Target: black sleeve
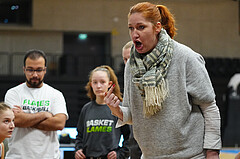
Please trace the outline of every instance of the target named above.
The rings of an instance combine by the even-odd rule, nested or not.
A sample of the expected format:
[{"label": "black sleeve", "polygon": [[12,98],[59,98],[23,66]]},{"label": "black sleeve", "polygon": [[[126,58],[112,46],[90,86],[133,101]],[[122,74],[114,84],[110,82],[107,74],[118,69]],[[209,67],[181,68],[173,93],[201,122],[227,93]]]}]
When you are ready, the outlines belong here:
[{"label": "black sleeve", "polygon": [[83,140],[84,124],[84,120],[85,116],[84,118],[85,114],[84,116],[85,113],[83,113],[84,109],[84,107],[81,111],[78,122],[77,127],[77,131],[78,133],[76,137],[75,146],[75,152],[79,150],[79,149],[83,149]]},{"label": "black sleeve", "polygon": [[129,125],[125,124],[127,125],[125,125],[121,127],[120,127],[122,135],[123,135],[123,139],[124,138],[122,147],[119,147],[116,151],[117,155],[117,159],[126,159],[128,158],[130,153],[129,146],[129,141],[130,129]]}]

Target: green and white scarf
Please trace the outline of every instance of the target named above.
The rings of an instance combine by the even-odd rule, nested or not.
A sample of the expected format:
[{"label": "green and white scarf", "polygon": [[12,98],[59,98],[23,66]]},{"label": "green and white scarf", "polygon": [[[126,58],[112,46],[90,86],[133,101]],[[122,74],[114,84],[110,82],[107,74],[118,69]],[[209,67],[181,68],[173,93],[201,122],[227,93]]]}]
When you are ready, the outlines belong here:
[{"label": "green and white scarf", "polygon": [[136,51],[134,45],[131,50],[131,54],[130,61],[131,71],[133,74],[133,83],[135,83],[141,92],[141,96],[143,97],[144,104],[143,108],[143,112],[144,116],[151,116],[155,114],[162,109],[162,106],[169,93],[168,84],[165,78],[167,73],[167,71],[171,61],[173,52],[173,44],[172,40],[167,33],[165,29],[162,29],[159,35],[159,40],[155,48],[143,58],[141,58],[141,55]]}]

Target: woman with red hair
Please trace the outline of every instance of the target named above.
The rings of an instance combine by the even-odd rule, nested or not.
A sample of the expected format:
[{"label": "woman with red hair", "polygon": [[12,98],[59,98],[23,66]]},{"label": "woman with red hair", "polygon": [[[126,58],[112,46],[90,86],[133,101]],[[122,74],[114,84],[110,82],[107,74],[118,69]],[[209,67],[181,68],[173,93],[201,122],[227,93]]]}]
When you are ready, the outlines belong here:
[{"label": "woman with red hair", "polygon": [[220,123],[220,117],[219,110],[216,104],[214,91],[206,69],[204,60],[202,56],[186,46],[172,39],[176,35],[176,31],[174,18],[166,6],[162,5],[157,5],[147,2],[143,2],[135,5],[131,8],[128,17],[128,25],[130,37],[134,44],[131,50],[130,58],[125,67],[124,94],[123,103],[121,104],[117,97],[112,92],[113,86],[105,96],[105,100],[114,115],[118,116],[119,120],[117,125],[132,124],[134,136],[142,151],[142,158],[145,159],[206,159],[219,159],[219,151],[221,148]]}]

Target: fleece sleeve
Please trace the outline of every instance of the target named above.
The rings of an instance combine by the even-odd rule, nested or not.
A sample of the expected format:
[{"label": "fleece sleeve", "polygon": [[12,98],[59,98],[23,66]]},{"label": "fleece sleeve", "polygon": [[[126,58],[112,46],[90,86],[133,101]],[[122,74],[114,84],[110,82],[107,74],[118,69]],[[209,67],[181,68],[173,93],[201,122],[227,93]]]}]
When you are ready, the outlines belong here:
[{"label": "fleece sleeve", "polygon": [[126,64],[125,70],[124,73],[124,92],[122,106],[120,106],[121,110],[123,113],[123,120],[121,120],[119,119],[116,125],[116,127],[119,127],[125,124],[132,124],[132,118],[130,106],[130,89],[131,77],[130,68],[129,59]]},{"label": "fleece sleeve", "polygon": [[214,102],[200,105],[204,118],[205,124],[205,129],[204,144],[203,148],[206,149],[212,149],[217,150],[221,149],[221,145],[220,124],[220,115],[219,110],[217,106],[215,100]]},{"label": "fleece sleeve", "polygon": [[187,81],[187,90],[188,92],[191,96],[193,100],[192,102],[196,105],[199,105],[204,117],[205,124],[204,149],[214,149],[218,150],[221,149],[221,145],[220,124],[220,115],[219,110],[216,104],[215,97],[215,93],[207,71],[205,67],[205,62],[202,56],[201,55],[196,53],[197,54],[190,55],[188,58],[186,67],[187,69],[186,73]]}]

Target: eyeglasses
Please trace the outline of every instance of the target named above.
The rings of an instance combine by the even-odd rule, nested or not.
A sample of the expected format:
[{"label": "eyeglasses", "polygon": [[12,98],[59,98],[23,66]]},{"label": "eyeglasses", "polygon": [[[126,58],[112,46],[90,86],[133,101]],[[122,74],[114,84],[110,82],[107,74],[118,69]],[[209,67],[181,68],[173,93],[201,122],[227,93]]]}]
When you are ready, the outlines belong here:
[{"label": "eyeglasses", "polygon": [[37,74],[37,75],[41,75],[46,69],[47,68],[41,69],[35,69],[37,70],[26,68],[25,70],[27,74],[32,75],[33,75],[35,71]]}]

